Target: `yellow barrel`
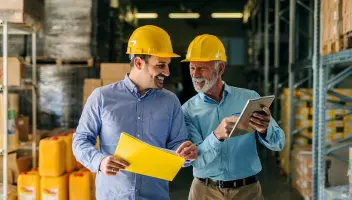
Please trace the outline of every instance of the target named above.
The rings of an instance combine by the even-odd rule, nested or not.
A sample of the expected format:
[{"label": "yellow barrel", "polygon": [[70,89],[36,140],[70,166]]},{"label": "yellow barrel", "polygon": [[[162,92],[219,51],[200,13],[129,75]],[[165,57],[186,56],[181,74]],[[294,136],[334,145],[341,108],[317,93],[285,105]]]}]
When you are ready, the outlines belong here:
[{"label": "yellow barrel", "polygon": [[64,140],[54,136],[55,137],[46,138],[41,140],[39,146],[39,172],[40,176],[47,176],[56,177],[60,176],[65,173],[65,144]]},{"label": "yellow barrel", "polygon": [[69,179],[69,199],[72,200],[91,200],[90,182],[91,182],[90,178],[90,174],[82,171],[77,171],[72,173],[71,172]]},{"label": "yellow barrel", "polygon": [[32,199],[39,200],[40,198],[40,177],[38,171],[34,170],[30,170],[32,171],[21,173],[18,177],[18,182],[17,188],[18,196],[18,200],[25,200]]},{"label": "yellow barrel", "polygon": [[62,138],[64,140],[65,144],[65,154],[66,152],[65,161],[65,168],[66,172],[71,172],[75,170],[76,166],[76,161],[72,151],[72,134],[63,134],[65,135],[60,135],[59,138]]},{"label": "yellow barrel", "polygon": [[95,200],[96,199],[96,195],[95,191],[96,193],[95,183],[96,177],[96,173],[91,172],[90,170],[86,168],[81,168],[83,169],[78,170],[83,172],[89,174],[90,178],[90,190],[91,200]]},{"label": "yellow barrel", "polygon": [[68,174],[65,174],[59,177],[41,177],[41,199],[44,200],[50,199],[51,200],[67,200],[68,198]]}]

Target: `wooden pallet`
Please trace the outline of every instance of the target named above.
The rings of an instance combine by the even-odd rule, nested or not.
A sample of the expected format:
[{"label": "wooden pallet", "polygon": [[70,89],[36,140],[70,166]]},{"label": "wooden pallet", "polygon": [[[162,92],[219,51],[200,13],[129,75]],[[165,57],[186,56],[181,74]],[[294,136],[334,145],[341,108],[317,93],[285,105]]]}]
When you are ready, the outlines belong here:
[{"label": "wooden pallet", "polygon": [[[93,67],[94,63],[94,62],[93,58],[83,58],[67,59],[51,57],[42,56],[38,56],[36,61],[38,65],[39,64],[47,64],[66,65],[85,65],[88,67]],[[30,58],[25,60],[29,61],[28,62],[32,63],[32,59]]]},{"label": "wooden pallet", "polygon": [[352,48],[352,31],[348,32],[343,35],[343,41],[344,49],[348,49]]},{"label": "wooden pallet", "polygon": [[339,37],[329,41],[326,41],[325,44],[323,44],[322,54],[325,55],[336,53],[341,51],[344,50],[344,42],[343,37]]},{"label": "wooden pallet", "polygon": [[338,38],[333,39],[335,40],[326,41],[323,45],[322,54],[325,55],[339,52],[347,49],[351,49],[352,47],[352,31],[351,31],[344,34]]}]

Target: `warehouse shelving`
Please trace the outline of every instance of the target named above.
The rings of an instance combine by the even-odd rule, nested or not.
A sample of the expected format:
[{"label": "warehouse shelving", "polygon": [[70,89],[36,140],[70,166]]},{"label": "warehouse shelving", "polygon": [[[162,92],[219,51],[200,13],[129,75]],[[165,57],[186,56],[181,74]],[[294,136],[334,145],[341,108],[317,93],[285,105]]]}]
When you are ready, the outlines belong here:
[{"label": "warehouse shelving", "polygon": [[[0,149],[0,153],[3,157],[3,196],[5,200],[7,199],[7,187],[8,179],[7,181],[8,165],[8,154],[28,145],[28,143],[20,144],[19,148],[12,149],[8,149],[7,142],[7,133],[8,129],[7,125],[8,117],[8,91],[32,90],[32,128],[33,140],[31,141],[32,147],[32,166],[36,168],[36,151],[37,147],[36,140],[37,113],[37,103],[36,86],[37,82],[36,67],[36,29],[33,28],[24,24],[18,24],[9,22],[5,20],[0,20],[0,31],[2,35],[3,41],[3,82],[0,88],[3,95],[3,120],[3,128],[2,132],[3,136],[3,149]],[[14,86],[8,86],[8,35],[32,35],[32,58],[34,58],[32,64],[32,80],[30,84],[22,85],[18,87]]]},{"label": "warehouse shelving", "polygon": [[[278,97],[280,90],[284,85],[288,85],[289,91],[288,99],[289,103],[288,114],[290,118],[288,122],[288,146],[286,154],[289,156],[288,163],[290,161],[293,145],[293,135],[299,135],[307,138],[299,132],[313,127],[312,145],[313,155],[313,178],[312,199],[323,199],[325,194],[325,157],[328,156],[342,161],[347,163],[347,159],[334,155],[335,151],[352,146],[352,143],[344,143],[350,141],[352,137],[332,142],[326,143],[326,130],[325,126],[326,122],[338,119],[336,118],[325,119],[325,108],[343,108],[349,110],[344,116],[352,114],[352,105],[341,105],[339,101],[326,100],[326,94],[335,96],[346,102],[352,102],[352,98],[344,95],[339,94],[332,89],[343,80],[352,75],[352,50],[348,50],[324,56],[320,55],[321,43],[321,15],[320,11],[321,5],[321,0],[312,0],[304,2],[300,0],[280,1],[282,0],[263,0],[263,5],[255,6],[260,9],[254,9],[251,13],[250,19],[253,23],[251,36],[261,34],[262,30],[260,15],[264,12],[264,27],[263,36],[264,49],[264,67],[259,70],[263,73],[264,81],[263,87],[269,87],[268,70],[270,73],[269,57],[271,49],[268,48],[270,39],[269,29],[272,25],[268,17],[270,10],[269,6],[275,1],[275,6],[274,13],[275,17],[274,24],[274,35],[273,39],[274,43],[274,71],[274,95]],[[294,97],[294,90],[302,86],[303,84],[313,89],[313,93],[307,94],[313,96],[313,126],[295,129],[294,106],[296,101],[302,101]],[[280,65],[280,46],[282,39],[285,35],[281,36],[280,27],[281,21],[289,26],[289,37],[288,41],[289,45],[288,79],[280,83],[280,76],[283,77],[283,73],[278,72],[284,67]],[[297,45],[302,36],[307,42],[307,54],[299,58],[297,49],[303,49]],[[304,19],[307,19],[308,28],[306,31],[300,30],[298,17],[302,17],[302,14]],[[278,103],[274,103],[274,118],[279,118]],[[297,15],[297,7],[303,8],[304,12]],[[337,68],[340,72],[333,75],[330,71]],[[264,88],[265,94],[268,94],[268,89]],[[289,18],[283,16],[289,12]],[[291,181],[289,172],[287,181]],[[295,80],[300,74],[300,81]],[[252,58],[254,64],[259,62]],[[254,36],[249,39],[253,40]],[[256,55],[255,51],[252,55]]]}]

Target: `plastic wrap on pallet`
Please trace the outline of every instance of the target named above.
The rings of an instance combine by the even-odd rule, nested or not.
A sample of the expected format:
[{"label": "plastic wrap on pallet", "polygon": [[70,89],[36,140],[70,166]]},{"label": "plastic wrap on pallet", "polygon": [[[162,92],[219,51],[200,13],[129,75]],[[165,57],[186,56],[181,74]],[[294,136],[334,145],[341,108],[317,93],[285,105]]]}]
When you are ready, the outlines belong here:
[{"label": "plastic wrap on pallet", "polygon": [[[84,78],[94,78],[99,77],[99,73],[97,69],[93,68],[75,65],[65,65],[61,66],[53,65],[40,65],[37,70],[38,72],[38,114],[38,129],[52,129],[61,127],[68,128],[74,128],[77,126],[83,107],[82,102]],[[19,106],[27,106],[27,108],[22,108],[27,111],[26,115],[31,116],[31,103],[26,103]],[[25,67],[25,77],[31,77],[31,67]],[[27,101],[31,101],[31,99],[27,99]]]},{"label": "plastic wrap on pallet", "polygon": [[47,0],[45,6],[46,19],[45,22],[45,55],[48,56],[59,57],[65,59],[78,59],[91,57],[91,50],[90,46],[91,36],[91,17],[92,1],[85,1],[81,0],[77,1],[59,0]]},{"label": "plastic wrap on pallet", "polygon": [[326,200],[349,200],[349,186],[347,185],[345,186],[338,186],[327,188],[325,190]]},{"label": "plastic wrap on pallet", "polygon": [[[20,56],[24,54],[24,40],[25,40],[23,35],[9,35],[8,38],[8,56]],[[0,45],[0,47],[2,47],[3,43],[2,36],[1,34]],[[3,55],[3,49],[4,48],[0,48],[0,55]]]}]

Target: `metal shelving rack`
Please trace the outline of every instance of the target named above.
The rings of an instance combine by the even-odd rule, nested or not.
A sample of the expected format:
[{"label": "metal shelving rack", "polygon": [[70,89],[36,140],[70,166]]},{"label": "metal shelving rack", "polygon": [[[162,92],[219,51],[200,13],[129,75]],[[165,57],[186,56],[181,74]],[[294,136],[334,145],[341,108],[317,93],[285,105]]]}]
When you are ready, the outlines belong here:
[{"label": "metal shelving rack", "polygon": [[[18,150],[16,149],[8,149],[7,142],[7,135],[8,127],[7,123],[8,119],[8,91],[28,90],[32,90],[32,159],[32,165],[35,169],[37,163],[36,162],[36,152],[37,148],[36,141],[37,111],[37,101],[36,88],[37,84],[36,61],[36,30],[30,27],[23,24],[18,24],[9,22],[5,20],[0,20],[0,31],[3,36],[3,82],[1,87],[1,91],[3,94],[3,120],[3,128],[2,132],[3,136],[3,149],[0,149],[0,153],[3,157],[3,196],[5,200],[7,199],[7,185],[8,181],[7,179],[8,157],[8,153]],[[34,58],[32,64],[32,81],[30,85],[25,85],[18,87],[8,86],[8,36],[13,34],[18,35],[32,35],[32,58]],[[22,147],[20,146],[18,149]]]},{"label": "metal shelving rack", "polygon": [[[308,82],[308,87],[312,87],[313,93],[313,110],[314,108],[313,119],[312,153],[313,157],[313,178],[312,199],[324,199],[325,195],[325,157],[328,156],[340,160],[347,161],[334,155],[335,151],[352,146],[352,143],[342,143],[352,139],[352,137],[332,142],[326,143],[326,133],[325,128],[326,122],[336,120],[335,118],[326,120],[325,115],[325,110],[327,107],[326,93],[333,95],[347,102],[352,102],[352,97],[345,96],[337,93],[330,90],[346,78],[352,75],[352,49],[325,56],[321,56],[320,52],[321,46],[321,0],[310,0],[308,6],[302,0],[290,0],[288,6],[281,8],[282,0],[275,0],[274,43],[274,94],[278,97],[280,88],[284,83],[279,83],[280,77],[279,71],[280,65],[280,22],[285,22],[289,27],[289,38],[288,42],[289,50],[288,79],[289,97],[288,95],[289,107],[289,116],[294,116],[294,105],[297,100],[294,96],[294,90]],[[269,54],[270,50],[268,47],[269,39],[269,27],[271,27],[270,21],[268,20],[269,6],[272,0],[263,0],[264,6],[264,39],[264,71],[263,69],[265,87],[269,82],[268,78],[269,64]],[[290,135],[287,139],[289,147],[287,153],[290,161],[294,135],[301,135],[300,131],[312,127],[307,127],[299,129],[294,129],[295,121],[295,117],[290,117],[288,124]],[[302,7],[308,14],[308,33],[304,33],[298,24],[297,6]],[[296,45],[301,35],[307,38],[308,44],[308,49],[306,57],[299,60],[296,49],[301,48]],[[257,32],[261,33],[261,20],[255,13],[262,13],[262,10],[256,10],[251,18],[251,20],[256,22],[251,27],[259,26]],[[333,101],[329,101],[329,108],[345,108],[349,110],[346,115],[352,115],[352,106],[343,106]],[[303,69],[308,71],[305,76],[295,83],[295,77],[301,73]],[[341,69],[339,73],[334,75],[330,74],[330,69],[337,67]],[[274,117],[279,118],[277,102],[274,106]],[[289,11],[289,19],[285,19],[283,14]],[[288,175],[288,182],[290,182],[290,175]],[[265,94],[269,90],[265,88]]]}]

